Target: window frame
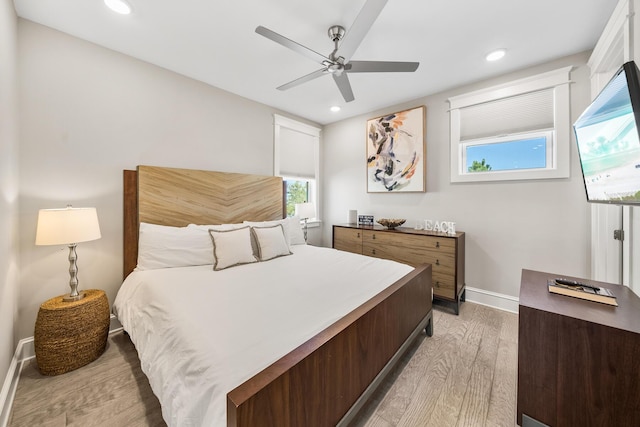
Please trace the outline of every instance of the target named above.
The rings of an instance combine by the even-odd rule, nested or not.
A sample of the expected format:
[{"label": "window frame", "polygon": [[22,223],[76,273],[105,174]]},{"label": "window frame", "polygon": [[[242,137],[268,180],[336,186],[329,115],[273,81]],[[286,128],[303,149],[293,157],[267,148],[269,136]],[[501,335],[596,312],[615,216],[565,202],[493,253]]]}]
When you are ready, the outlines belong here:
[{"label": "window frame", "polygon": [[[314,203],[316,208],[316,217],[308,221],[309,224],[321,222],[320,191],[320,139],[321,129],[292,119],[278,114],[274,114],[274,176],[279,176],[286,180],[290,180],[305,181],[309,182],[309,201]],[[280,166],[281,143],[280,136],[280,128],[284,128],[305,134],[313,138],[314,168],[314,178],[299,176],[293,176],[281,173]],[[284,197],[288,196],[284,193]]]},{"label": "window frame", "polygon": [[[570,83],[570,72],[575,67],[569,66],[541,74],[449,98],[450,108],[450,179],[451,183],[495,181],[568,178],[570,174],[570,151],[572,136],[571,128],[569,87]],[[553,103],[554,127],[553,131],[552,166],[542,169],[528,169],[501,171],[471,172],[467,171],[463,145],[476,140],[461,141],[461,109],[528,93],[553,89],[554,99]],[[533,134],[541,130],[533,130],[529,132],[521,132],[508,135],[496,135],[481,139],[488,140],[494,140],[500,138],[515,138],[522,134]]]}]

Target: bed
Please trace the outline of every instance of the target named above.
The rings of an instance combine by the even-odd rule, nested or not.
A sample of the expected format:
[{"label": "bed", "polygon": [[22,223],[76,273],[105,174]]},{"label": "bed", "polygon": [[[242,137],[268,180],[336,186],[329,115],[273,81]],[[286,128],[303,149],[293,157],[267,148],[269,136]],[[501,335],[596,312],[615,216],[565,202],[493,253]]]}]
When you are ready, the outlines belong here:
[{"label": "bed", "polygon": [[[208,297],[211,285],[202,285],[198,277],[212,277],[212,265],[165,269],[161,279],[157,270],[133,272],[137,264],[140,223],[187,228],[191,224],[231,224],[249,220],[256,222],[282,220],[284,210],[282,178],[206,171],[139,166],[136,171],[124,171],[124,284],[116,299],[118,312],[140,355],[141,364],[162,404],[165,420],[171,425],[284,426],[315,426],[348,425],[370,395],[421,331],[432,334],[431,266],[410,267],[324,248],[314,248],[303,245],[291,246],[292,255],[215,272],[217,298]],[[343,273],[342,267],[359,272],[372,271],[384,284]],[[213,371],[225,378],[216,390],[209,379]],[[308,282],[311,276],[317,284],[301,291],[300,282]],[[215,359],[233,343],[241,347]],[[222,368],[224,359],[238,364],[232,369]],[[170,338],[164,337],[169,329],[179,329],[183,330]],[[340,289],[346,290],[334,301],[324,297],[340,293]],[[191,342],[197,342],[202,349],[190,351]],[[239,303],[236,310],[226,303],[232,299]],[[194,312],[198,323],[183,314]],[[302,317],[312,319],[308,325],[300,321]],[[330,277],[327,272],[335,269],[339,274]],[[225,311],[224,322],[215,316]],[[269,287],[259,284],[267,276]],[[182,341],[184,335],[192,335],[193,339]],[[317,264],[322,259],[330,269]],[[316,265],[317,271],[309,270],[309,265]],[[188,411],[183,411],[183,405],[191,405]],[[216,336],[215,341],[202,335]],[[248,318],[248,311],[257,318]],[[271,301],[268,294],[277,295]]]}]

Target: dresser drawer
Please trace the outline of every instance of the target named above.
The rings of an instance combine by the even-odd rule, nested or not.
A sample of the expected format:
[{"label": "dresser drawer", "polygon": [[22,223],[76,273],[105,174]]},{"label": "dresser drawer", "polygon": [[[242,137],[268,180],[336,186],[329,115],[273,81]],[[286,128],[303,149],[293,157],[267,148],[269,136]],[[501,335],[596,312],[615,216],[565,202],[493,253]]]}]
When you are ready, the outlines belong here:
[{"label": "dresser drawer", "polygon": [[414,266],[424,263],[424,255],[420,246],[421,239],[417,236],[394,234],[396,233],[364,230],[362,246],[364,255],[393,260]]},{"label": "dresser drawer", "polygon": [[427,250],[425,250],[422,255],[423,255],[423,263],[427,263],[432,264],[433,268],[433,272],[437,272],[445,274],[455,275],[455,270],[456,262],[455,251],[444,251],[438,252]]},{"label": "dresser drawer", "polygon": [[455,253],[455,248],[456,244],[455,239],[451,238],[435,236],[419,236],[423,241],[423,246],[427,249],[437,252],[443,251],[449,253]]},{"label": "dresser drawer", "polygon": [[390,259],[415,266],[426,263],[432,264],[433,271],[455,274],[455,243],[445,238],[437,240],[425,239],[425,236],[372,231],[364,230],[362,243],[364,255]]},{"label": "dresser drawer", "polygon": [[334,227],[333,232],[333,247],[336,249],[354,253],[362,254],[362,250],[363,232],[358,229],[339,227]]},{"label": "dresser drawer", "polygon": [[434,294],[438,296],[450,299],[455,299],[455,276],[450,274],[444,274],[434,271],[432,273],[432,282]]}]

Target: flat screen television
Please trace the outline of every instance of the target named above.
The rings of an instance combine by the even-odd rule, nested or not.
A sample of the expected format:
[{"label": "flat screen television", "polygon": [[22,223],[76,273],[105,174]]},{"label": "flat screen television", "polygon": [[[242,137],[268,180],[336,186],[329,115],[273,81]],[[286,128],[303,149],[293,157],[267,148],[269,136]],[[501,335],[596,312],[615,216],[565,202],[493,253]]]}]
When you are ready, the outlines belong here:
[{"label": "flat screen television", "polygon": [[634,61],[629,61],[622,66],[595,99],[576,121],[574,127],[586,193],[588,201],[598,203],[640,205],[640,142],[638,128],[640,121],[640,88],[639,71]]}]

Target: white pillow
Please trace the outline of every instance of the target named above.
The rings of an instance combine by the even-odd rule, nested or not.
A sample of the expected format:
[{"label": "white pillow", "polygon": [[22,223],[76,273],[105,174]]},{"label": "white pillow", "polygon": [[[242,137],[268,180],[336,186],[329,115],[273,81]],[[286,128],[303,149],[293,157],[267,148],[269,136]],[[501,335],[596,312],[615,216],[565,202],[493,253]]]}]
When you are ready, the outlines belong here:
[{"label": "white pillow", "polygon": [[146,270],[164,268],[190,266],[212,264],[213,260],[211,240],[208,235],[200,230],[187,227],[175,227],[144,223],[140,223],[139,234],[137,270]]},{"label": "white pillow", "polygon": [[282,224],[278,224],[267,227],[252,227],[251,232],[256,242],[257,246],[258,257],[260,261],[266,261],[278,257],[292,254],[284,235],[284,230]]},{"label": "white pillow", "polygon": [[213,258],[211,250],[211,240],[208,235],[200,230],[196,230],[185,227],[172,227],[165,225],[149,224],[141,221],[138,242],[138,264],[135,270],[151,270],[159,268],[182,267],[197,265],[213,264]]},{"label": "white pillow", "polygon": [[298,216],[295,216],[277,220],[258,222],[244,221],[244,224],[255,227],[267,227],[279,224],[283,225],[284,235],[289,245],[294,245],[305,244],[303,232],[300,224],[300,220]]},{"label": "white pillow", "polygon": [[221,231],[232,230],[246,227],[246,224],[240,223],[234,223],[232,224],[225,224],[209,225],[189,224],[188,227],[191,228],[196,228],[204,231],[207,235],[207,239],[211,240],[209,235],[208,231],[212,229],[217,231]]},{"label": "white pillow", "polygon": [[209,230],[213,244],[214,271],[220,270],[237,265],[256,262],[257,260],[253,253],[251,242],[250,226],[231,230],[217,230],[213,229]]},{"label": "white pillow", "polygon": [[294,216],[287,218],[287,226],[289,230],[289,245],[301,245],[306,244],[302,227],[300,223],[300,218],[297,216]]}]

